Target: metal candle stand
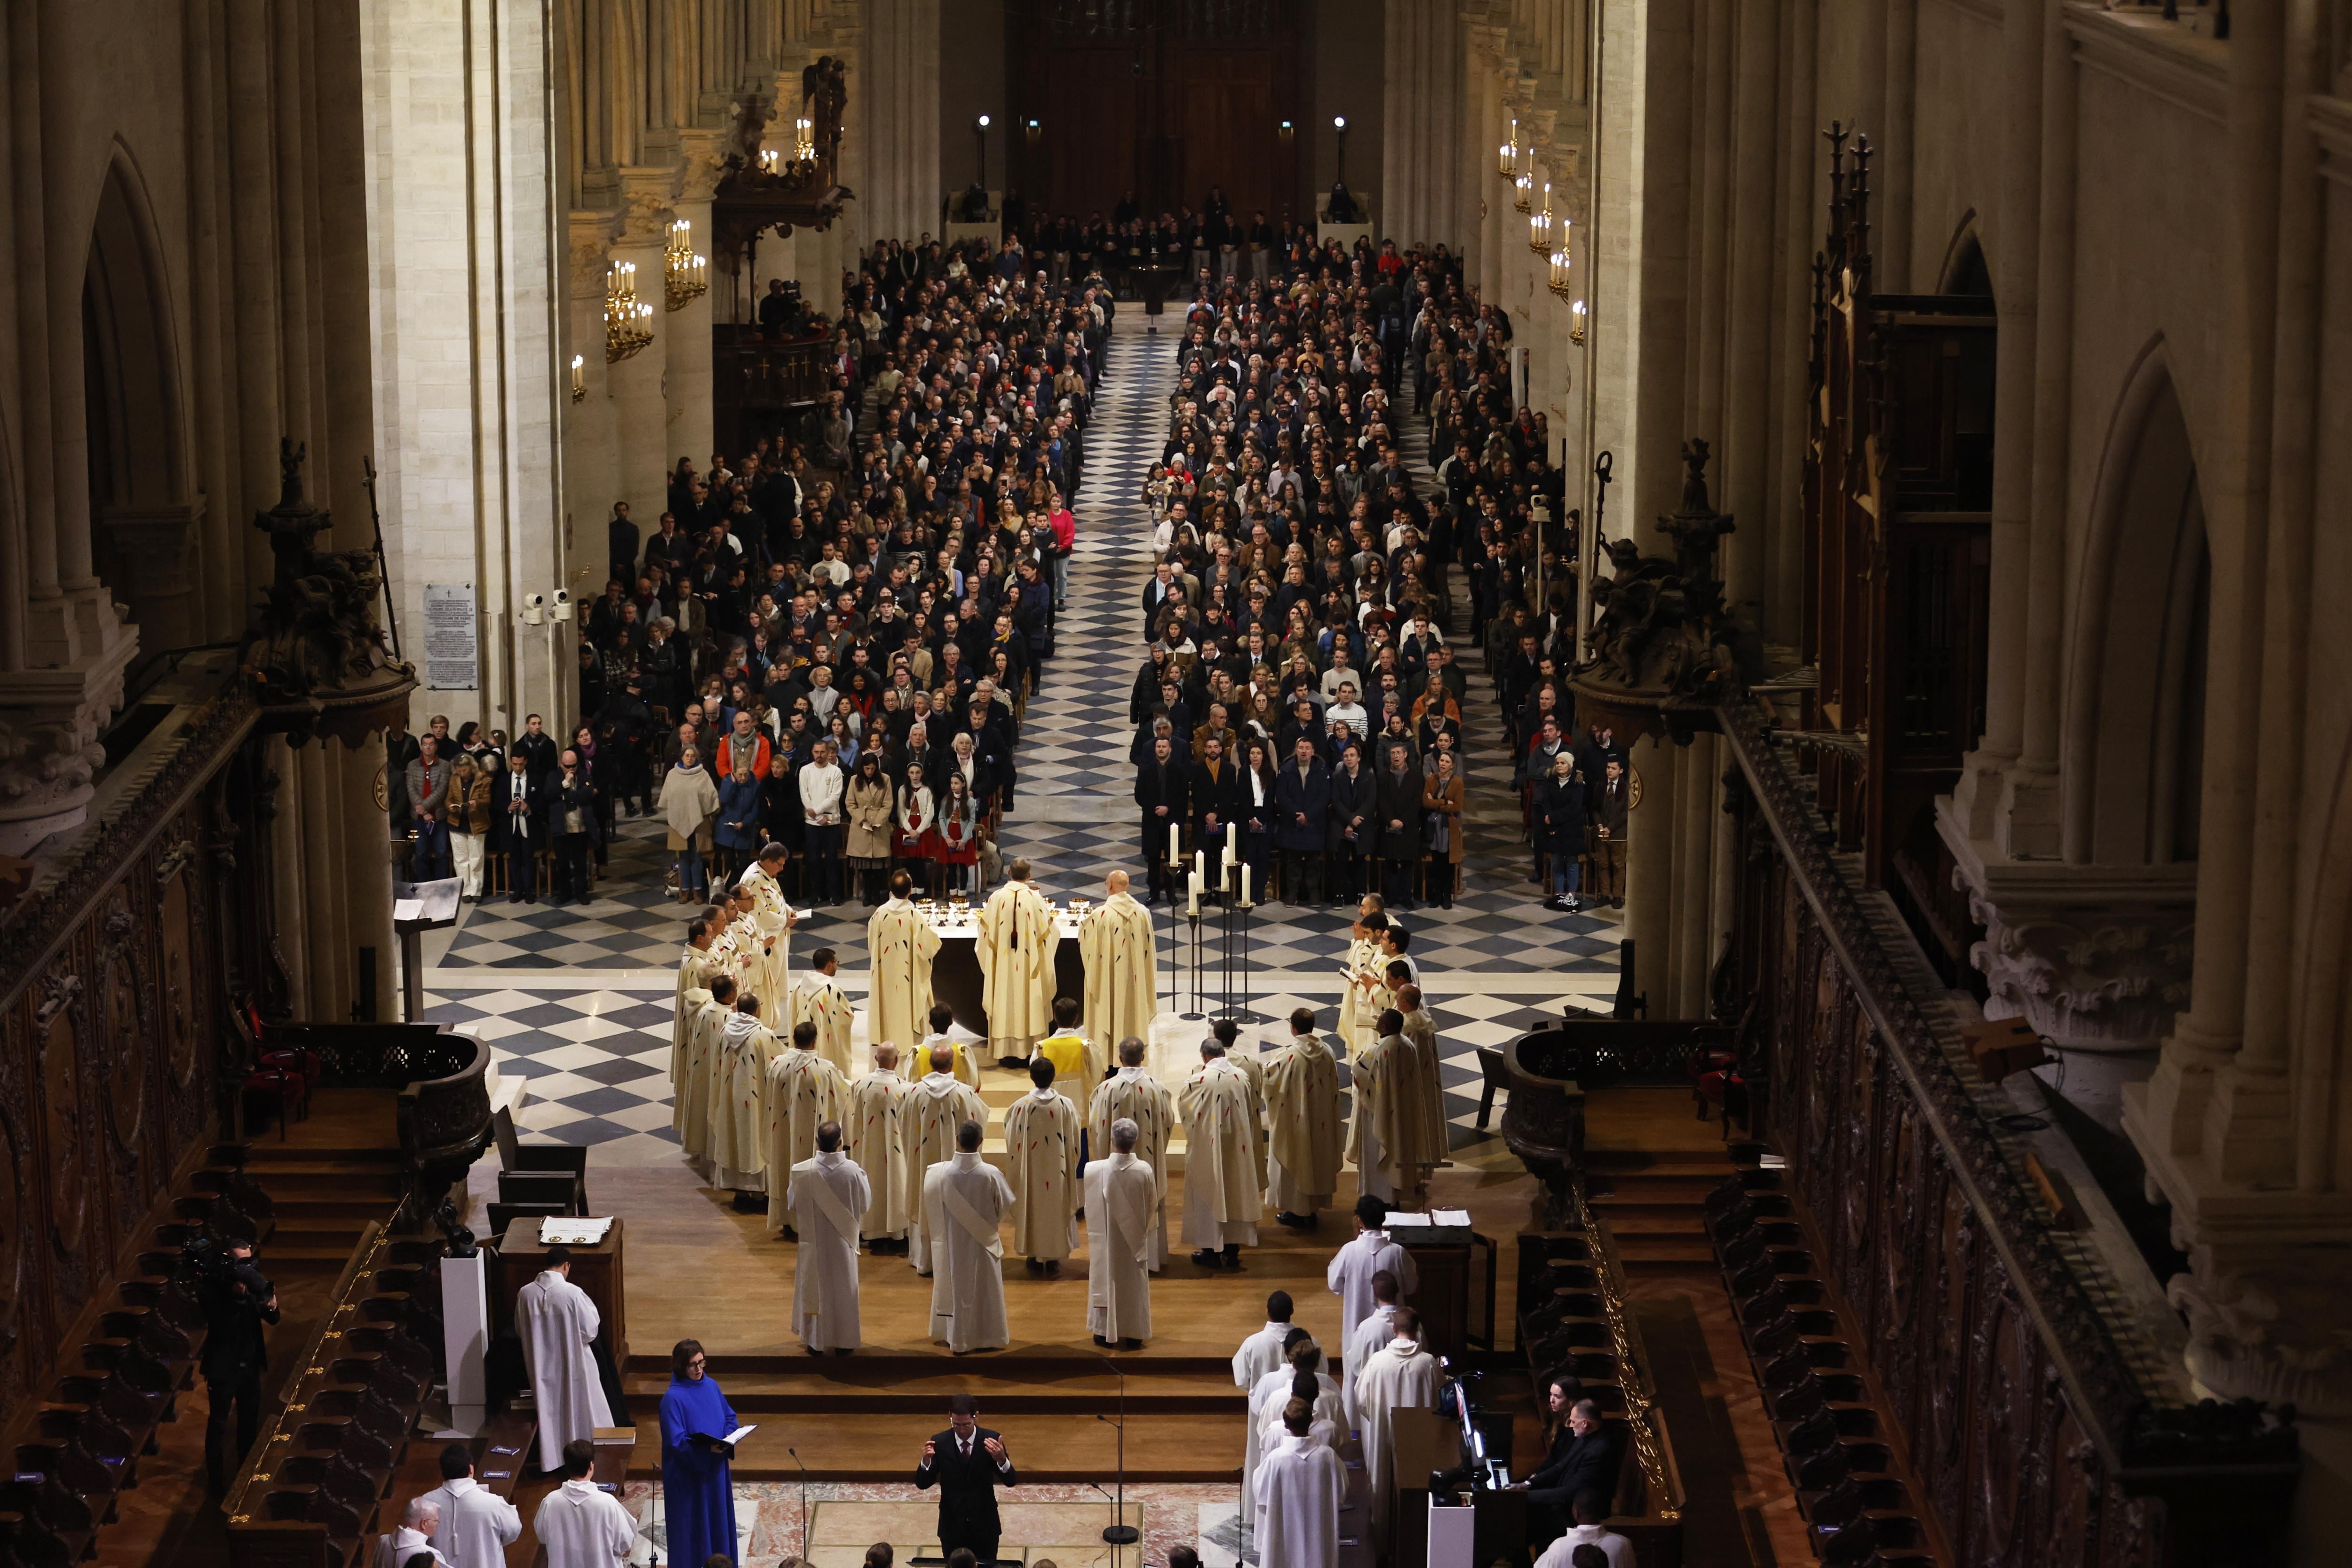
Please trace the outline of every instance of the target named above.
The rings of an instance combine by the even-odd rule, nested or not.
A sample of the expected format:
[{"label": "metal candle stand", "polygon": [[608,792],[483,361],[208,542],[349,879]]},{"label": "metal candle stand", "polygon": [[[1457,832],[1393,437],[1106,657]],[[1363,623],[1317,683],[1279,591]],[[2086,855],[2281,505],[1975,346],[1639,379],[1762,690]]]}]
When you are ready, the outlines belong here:
[{"label": "metal candle stand", "polygon": [[[1202,1019],[1206,1016],[1202,973],[1203,958],[1202,948],[1202,915],[1196,910],[1190,910],[1186,917],[1191,929],[1192,964],[1194,1003],[1194,1009],[1181,1013],[1180,1016],[1189,1020]],[[1180,985],[1179,1001],[1181,994]]]}]

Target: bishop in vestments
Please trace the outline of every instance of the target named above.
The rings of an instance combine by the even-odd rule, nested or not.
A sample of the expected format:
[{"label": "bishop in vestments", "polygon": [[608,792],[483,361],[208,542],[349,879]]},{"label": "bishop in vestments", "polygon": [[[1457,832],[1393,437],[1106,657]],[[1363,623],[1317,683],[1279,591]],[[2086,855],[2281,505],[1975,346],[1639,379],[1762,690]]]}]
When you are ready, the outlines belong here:
[{"label": "bishop in vestments", "polygon": [[1226,1057],[1224,1046],[1213,1040],[1202,1045],[1202,1064],[1188,1079],[1180,1100],[1187,1143],[1183,1241],[1193,1249],[1192,1261],[1202,1266],[1238,1268],[1241,1246],[1255,1245],[1265,1176],[1259,1141],[1255,1104],[1247,1073]]},{"label": "bishop in vestments", "polygon": [[[816,1152],[818,1131],[825,1123],[837,1123],[845,1112],[847,1086],[841,1073],[814,1049],[816,1026],[805,1022],[793,1026],[790,1046],[772,1059],[767,1070],[764,1166],[781,1183],[792,1170]],[[786,1204],[770,1203],[765,1228],[772,1237],[787,1230]]]},{"label": "bishop in vestments", "polygon": [[767,1068],[782,1048],[774,1035],[759,1019],[760,998],[746,989],[738,992],[733,1011],[727,1019],[713,1067],[711,1159],[713,1185],[742,1194],[765,1192],[767,1124],[765,1102]]},{"label": "bishop in vestments", "polygon": [[838,1121],[827,1120],[815,1130],[814,1155],[791,1166],[781,1205],[793,1212],[799,1241],[795,1264],[793,1328],[811,1352],[848,1353],[860,1346],[858,1251],[858,1229],[873,1195],[865,1173],[842,1152],[843,1130]]},{"label": "bishop in vestments", "polygon": [[909,1193],[917,1197],[908,1215],[908,1258],[919,1274],[932,1272],[931,1213],[921,1199],[927,1172],[933,1166],[954,1158],[958,1129],[966,1121],[984,1125],[988,1110],[977,1091],[959,1080],[952,1072],[953,1051],[941,1046],[929,1052],[930,1072],[911,1085],[901,1112],[901,1132]]},{"label": "bishop in vestments", "polygon": [[540,1468],[550,1472],[562,1468],[563,1445],[574,1439],[593,1439],[595,1428],[612,1426],[612,1416],[591,1347],[601,1330],[601,1314],[587,1292],[569,1281],[571,1253],[558,1245],[545,1250],[541,1271],[518,1292],[514,1319],[534,1397]]},{"label": "bishop in vestments", "polygon": [[1034,1089],[1007,1107],[1003,1122],[1007,1164],[1014,1202],[1012,1213],[1013,1251],[1023,1256],[1030,1271],[1059,1274],[1061,1263],[1075,1248],[1082,1121],[1075,1104],[1054,1088],[1055,1074],[1052,1062],[1041,1058],[1029,1066]]},{"label": "bishop in vestments", "polygon": [[1055,920],[1052,909],[1028,879],[1030,868],[1026,860],[1014,860],[1008,868],[1008,881],[991,895],[978,915],[976,954],[983,977],[983,1006],[988,1020],[989,1053],[1001,1061],[1025,1061],[1038,1039],[1049,1031],[1055,984]]},{"label": "bishop in vestments", "polygon": [[1160,1192],[1152,1172],[1134,1156],[1140,1131],[1134,1121],[1121,1118],[1110,1124],[1110,1157],[1089,1162],[1084,1173],[1084,1204],[1088,1227],[1088,1325],[1097,1346],[1140,1349],[1151,1331],[1149,1295],[1150,1243]]},{"label": "bishop in vestments", "polygon": [[923,1191],[927,1239],[933,1254],[932,1337],[946,1340],[954,1354],[1009,1344],[1009,1327],[1004,1302],[1000,1225],[1013,1198],[1009,1184],[979,1152],[983,1126],[974,1118],[957,1128],[955,1154],[926,1169]]},{"label": "bishop in vestments", "polygon": [[1371,1485],[1372,1510],[1376,1527],[1385,1522],[1394,1475],[1393,1415],[1402,1408],[1434,1408],[1444,1376],[1434,1356],[1420,1346],[1420,1319],[1411,1307],[1400,1307],[1395,1319],[1396,1336],[1388,1346],[1372,1355],[1355,1378],[1354,1388],[1365,1465]]},{"label": "bishop in vestments", "polygon": [[1155,942],[1150,910],[1130,897],[1127,872],[1116,869],[1108,876],[1105,901],[1087,911],[1080,922],[1078,939],[1085,973],[1084,1017],[1097,1073],[1110,1060],[1117,1042],[1130,1036],[1148,1038],[1157,1009],[1158,984]]},{"label": "bishop in vestments", "polygon": [[1158,1199],[1150,1226],[1150,1269],[1156,1272],[1164,1266],[1168,1251],[1166,1235],[1167,1151],[1176,1125],[1174,1095],[1143,1068],[1147,1049],[1142,1038],[1129,1036],[1118,1046],[1119,1068],[1095,1089],[1089,1102],[1088,1127],[1091,1148],[1109,1148],[1112,1122],[1122,1118],[1135,1121],[1139,1129],[1136,1158],[1153,1171]]},{"label": "bishop in vestments", "polygon": [[921,1039],[933,999],[931,973],[940,938],[911,900],[912,880],[901,870],[891,877],[889,899],[868,919],[868,947],[871,981],[868,998],[868,1035],[871,1044],[889,1043],[908,1051]]},{"label": "bishop in vestments", "polygon": [[1402,1035],[1402,1016],[1390,1008],[1380,1015],[1375,1041],[1351,1061],[1352,1113],[1348,1153],[1358,1168],[1360,1193],[1395,1202],[1412,1201],[1425,1182],[1425,1161],[1436,1136],[1426,1126],[1427,1109],[1419,1054]]},{"label": "bishop in vestments", "polygon": [[839,966],[836,952],[828,946],[812,953],[809,968],[793,983],[790,1013],[793,1026],[806,1022],[816,1027],[814,1049],[846,1079],[853,1073],[852,1039],[854,1007],[835,978]]},{"label": "bishop in vestments", "polygon": [[1314,1011],[1301,1007],[1290,1018],[1291,1038],[1264,1061],[1269,1142],[1267,1200],[1276,1208],[1278,1223],[1296,1228],[1313,1228],[1318,1212],[1331,1205],[1342,1163],[1337,1061],[1318,1030]]},{"label": "bishop in vestments", "polygon": [[873,1199],[861,1222],[862,1237],[877,1254],[904,1248],[910,1210],[919,1195],[905,1158],[902,1128],[905,1101],[912,1087],[898,1069],[898,1047],[885,1041],[873,1047],[873,1068],[850,1084],[844,1118],[846,1152],[866,1175]]}]

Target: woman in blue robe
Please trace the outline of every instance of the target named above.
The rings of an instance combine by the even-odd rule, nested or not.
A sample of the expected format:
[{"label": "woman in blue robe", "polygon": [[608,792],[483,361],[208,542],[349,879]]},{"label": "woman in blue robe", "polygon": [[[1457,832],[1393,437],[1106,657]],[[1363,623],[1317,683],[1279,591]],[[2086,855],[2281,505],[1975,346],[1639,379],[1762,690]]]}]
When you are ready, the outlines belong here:
[{"label": "woman in blue robe", "polygon": [[695,1340],[683,1340],[673,1348],[673,1379],[660,1405],[667,1555],[671,1563],[698,1565],[716,1553],[732,1560],[738,1544],[729,1463],[734,1449],[721,1439],[738,1426],[737,1417],[716,1381],[708,1374],[704,1348]]}]

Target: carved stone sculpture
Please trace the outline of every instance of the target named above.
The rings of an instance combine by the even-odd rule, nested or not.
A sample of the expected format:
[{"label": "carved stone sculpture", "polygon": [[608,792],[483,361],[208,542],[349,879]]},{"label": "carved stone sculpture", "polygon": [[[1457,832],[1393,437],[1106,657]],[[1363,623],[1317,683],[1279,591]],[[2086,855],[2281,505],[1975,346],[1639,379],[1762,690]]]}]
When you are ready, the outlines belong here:
[{"label": "carved stone sculpture", "polygon": [[1717,542],[1736,528],[1733,518],[1716,512],[1709,500],[1704,469],[1710,453],[1705,440],[1693,439],[1683,449],[1686,471],[1681,509],[1659,520],[1659,529],[1676,543],[1675,559],[1643,554],[1632,539],[1604,542],[1612,575],[1592,584],[1597,614],[1592,637],[1593,658],[1577,672],[1580,691],[1605,701],[1713,703],[1760,674],[1761,650],[1756,633],[1725,603],[1715,563]]}]

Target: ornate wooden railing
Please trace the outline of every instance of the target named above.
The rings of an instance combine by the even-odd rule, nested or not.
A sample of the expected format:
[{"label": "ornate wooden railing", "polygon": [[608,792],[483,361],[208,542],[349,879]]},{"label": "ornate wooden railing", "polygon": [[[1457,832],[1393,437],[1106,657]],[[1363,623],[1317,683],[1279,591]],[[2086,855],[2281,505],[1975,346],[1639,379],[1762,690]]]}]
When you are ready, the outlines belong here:
[{"label": "ornate wooden railing", "polygon": [[2092,1254],[2062,1245],[1980,1079],[1957,1037],[1933,1023],[1906,973],[1931,975],[1925,963],[1901,964],[1891,943],[1909,940],[1895,910],[1826,852],[1824,825],[1783,764],[1762,710],[1742,700],[1723,709],[1721,729],[1739,771],[1729,805],[1738,823],[1738,899],[1730,959],[1737,988],[1756,1006],[1753,1043],[1765,1085],[1755,1102],[1759,1134],[1787,1160],[1788,1190],[1819,1236],[1820,1267],[1841,1294],[1894,1422],[1887,1439],[1904,1452],[1959,1562],[2004,1565],[2270,1561],[2282,1550],[2299,1454],[2292,1420],[2252,1404],[2198,1403],[2174,1352],[2131,1312]]},{"label": "ornate wooden railing", "polygon": [[491,1056],[487,1047],[442,1025],[418,1024],[279,1025],[267,1030],[268,1047],[294,1047],[316,1054],[328,1085],[396,1090],[398,1139],[407,1170],[407,1184],[392,1228],[403,1234],[447,1229],[442,1210],[449,1190],[489,1145],[492,1134],[488,1074]]}]

